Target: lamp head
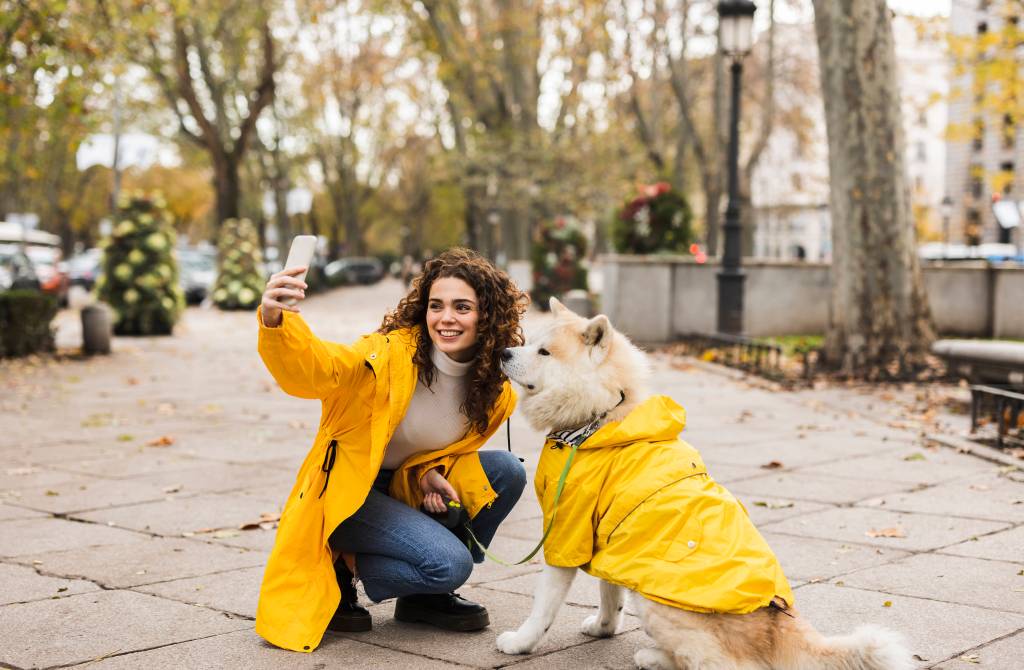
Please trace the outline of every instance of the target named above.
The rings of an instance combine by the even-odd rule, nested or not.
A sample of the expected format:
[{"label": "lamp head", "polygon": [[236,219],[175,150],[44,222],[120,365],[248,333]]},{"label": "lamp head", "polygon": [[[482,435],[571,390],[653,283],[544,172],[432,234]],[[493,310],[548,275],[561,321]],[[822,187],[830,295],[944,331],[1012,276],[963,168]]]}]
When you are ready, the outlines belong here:
[{"label": "lamp head", "polygon": [[753,38],[753,17],[756,10],[755,4],[750,0],[720,0],[717,7],[719,17],[720,37],[720,46],[724,53],[737,57],[743,57],[751,50]]}]

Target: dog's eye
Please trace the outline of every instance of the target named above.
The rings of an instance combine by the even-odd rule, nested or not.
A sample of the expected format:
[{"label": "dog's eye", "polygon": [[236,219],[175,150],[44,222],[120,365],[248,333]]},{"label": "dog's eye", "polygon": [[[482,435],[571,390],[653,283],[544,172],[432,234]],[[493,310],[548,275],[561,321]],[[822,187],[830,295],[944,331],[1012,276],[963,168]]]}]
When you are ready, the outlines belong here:
[{"label": "dog's eye", "polygon": [[550,352],[547,350],[543,348],[539,348],[538,350],[538,354],[544,356],[549,356]]}]

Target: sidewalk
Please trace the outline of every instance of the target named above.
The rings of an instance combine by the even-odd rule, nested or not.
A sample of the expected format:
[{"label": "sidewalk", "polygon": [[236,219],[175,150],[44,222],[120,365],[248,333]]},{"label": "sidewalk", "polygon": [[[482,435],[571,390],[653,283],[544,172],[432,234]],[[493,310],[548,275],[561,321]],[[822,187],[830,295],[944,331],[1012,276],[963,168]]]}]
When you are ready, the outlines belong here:
[{"label": "sidewalk", "polygon": [[[495,668],[632,668],[632,653],[645,642],[634,618],[612,639],[594,640],[579,633],[579,624],[597,604],[597,581],[581,574],[546,642],[532,657],[504,657],[494,647],[496,633],[518,626],[528,613],[538,561],[512,569],[485,562],[460,593],[489,607],[493,625],[478,634],[445,634],[424,626],[398,624],[391,619],[393,602],[374,605],[374,631],[341,636],[329,632],[317,652],[307,655],[273,649],[252,632],[262,566],[274,539],[273,523],[316,430],[320,404],[288,397],[277,388],[256,354],[255,316],[193,309],[172,338],[116,339],[113,357],[55,362],[0,361],[0,584],[0,668],[88,667],[95,670],[153,668]],[[912,422],[899,419],[902,404],[915,392],[836,388],[780,393],[745,381],[729,371],[657,357],[654,390],[678,399],[689,415],[685,438],[700,450],[714,477],[739,496],[782,562],[803,614],[824,634],[847,632],[862,623],[880,623],[905,633],[922,667],[1021,670],[1024,660],[1024,472],[923,442]],[[388,281],[374,287],[341,290],[307,300],[304,314],[318,336],[347,342],[379,324],[382,306],[395,304],[402,285]],[[542,530],[531,486],[493,545],[499,555],[518,558],[534,545]],[[513,446],[532,472],[543,440],[517,414],[512,421]],[[75,341],[73,315],[63,315],[61,342]],[[964,431],[968,418],[950,417],[955,430]],[[502,430],[487,448],[505,449]]]}]

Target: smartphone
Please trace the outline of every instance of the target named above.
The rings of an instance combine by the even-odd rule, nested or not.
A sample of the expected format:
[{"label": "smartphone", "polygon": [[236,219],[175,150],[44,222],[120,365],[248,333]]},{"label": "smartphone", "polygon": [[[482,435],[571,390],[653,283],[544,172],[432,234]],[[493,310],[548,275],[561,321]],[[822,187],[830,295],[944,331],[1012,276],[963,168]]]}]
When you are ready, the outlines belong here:
[{"label": "smartphone", "polygon": [[[317,242],[317,237],[312,235],[299,235],[294,238],[292,243],[283,269],[285,269],[301,266],[308,268],[313,259],[314,254]],[[294,306],[298,301],[294,298],[283,298],[281,302],[290,306]],[[306,271],[305,271],[295,277],[301,281],[304,281],[306,276]]]}]

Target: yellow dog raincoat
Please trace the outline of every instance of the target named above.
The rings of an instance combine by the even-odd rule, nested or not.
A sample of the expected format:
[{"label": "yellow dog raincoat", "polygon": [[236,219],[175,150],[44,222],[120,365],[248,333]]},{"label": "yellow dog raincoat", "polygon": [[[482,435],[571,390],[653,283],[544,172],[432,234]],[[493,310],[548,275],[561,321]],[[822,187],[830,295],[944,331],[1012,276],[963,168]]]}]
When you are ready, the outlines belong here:
[{"label": "yellow dog raincoat", "polygon": [[[626,587],[663,604],[700,612],[747,613],[770,604],[776,596],[793,605],[793,594],[775,556],[749,518],[741,503],[709,476],[698,452],[678,437],[685,424],[685,410],[668,397],[654,395],[621,420],[604,425],[580,444],[558,505],[554,525],[544,545],[545,562],[555,566],[581,567],[589,574]],[[550,521],[557,483],[571,448],[549,436],[538,465],[534,486],[544,512],[544,527]]]}]

